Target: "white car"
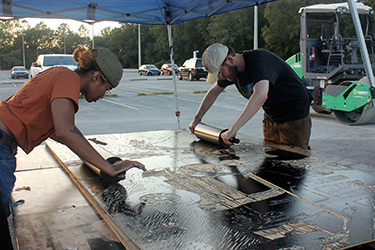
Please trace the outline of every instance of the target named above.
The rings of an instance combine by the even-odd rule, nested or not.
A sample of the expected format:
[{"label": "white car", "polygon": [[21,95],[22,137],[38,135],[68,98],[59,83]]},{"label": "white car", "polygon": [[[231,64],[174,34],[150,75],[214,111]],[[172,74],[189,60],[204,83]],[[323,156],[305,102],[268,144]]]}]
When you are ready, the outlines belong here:
[{"label": "white car", "polygon": [[58,54],[45,54],[43,55],[39,55],[36,62],[33,62],[31,67],[30,68],[30,77],[32,77],[41,72],[49,68],[54,67],[61,66],[66,67],[72,70],[78,69],[77,68],[78,64],[74,61],[73,56],[74,55]]}]

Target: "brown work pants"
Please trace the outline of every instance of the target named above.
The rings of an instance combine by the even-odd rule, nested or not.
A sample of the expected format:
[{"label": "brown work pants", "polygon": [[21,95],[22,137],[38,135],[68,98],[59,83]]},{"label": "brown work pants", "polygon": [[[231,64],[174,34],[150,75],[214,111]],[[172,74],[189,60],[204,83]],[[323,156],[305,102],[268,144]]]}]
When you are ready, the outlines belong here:
[{"label": "brown work pants", "polygon": [[304,149],[309,149],[309,143],[311,131],[311,125],[312,127],[311,119],[309,115],[304,118],[299,120],[281,123],[272,122],[265,114],[263,122],[263,128],[264,140],[269,141],[280,144],[300,147]]}]

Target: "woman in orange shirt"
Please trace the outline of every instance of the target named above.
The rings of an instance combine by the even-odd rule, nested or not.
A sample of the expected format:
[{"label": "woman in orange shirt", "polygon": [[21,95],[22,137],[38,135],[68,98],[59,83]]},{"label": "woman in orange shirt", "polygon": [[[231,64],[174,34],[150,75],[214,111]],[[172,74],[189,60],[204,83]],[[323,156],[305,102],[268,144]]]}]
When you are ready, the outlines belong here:
[{"label": "woman in orange shirt", "polygon": [[75,125],[75,114],[79,108],[78,102],[79,94],[82,93],[88,102],[96,101],[104,97],[105,92],[117,87],[123,74],[122,66],[115,55],[107,49],[101,48],[90,51],[82,48],[77,48],[73,53],[74,59],[78,64],[77,70],[72,71],[64,67],[53,67],[38,74],[31,79],[16,93],[6,100],[0,103],[0,192],[2,203],[0,201],[0,216],[1,220],[0,231],[0,242],[6,242],[8,228],[2,222],[6,223],[9,212],[9,199],[15,180],[16,159],[15,157],[18,145],[28,154],[37,146],[49,137],[66,145],[83,160],[92,164],[108,175],[115,176],[132,168],[136,167],[145,171],[145,167],[141,162],[126,160],[110,164],[94,149]]}]

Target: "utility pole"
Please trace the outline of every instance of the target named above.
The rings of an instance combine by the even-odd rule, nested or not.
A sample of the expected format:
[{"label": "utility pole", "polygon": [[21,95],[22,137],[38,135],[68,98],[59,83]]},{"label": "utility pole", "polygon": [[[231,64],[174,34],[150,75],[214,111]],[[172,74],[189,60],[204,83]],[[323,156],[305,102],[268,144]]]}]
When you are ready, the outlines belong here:
[{"label": "utility pole", "polygon": [[64,36],[64,54],[66,54],[66,40],[67,36],[65,34]]},{"label": "utility pole", "polygon": [[23,66],[26,67],[25,58],[25,51],[24,36],[27,34],[24,33],[19,34],[21,35],[22,39],[22,45],[23,59]]}]

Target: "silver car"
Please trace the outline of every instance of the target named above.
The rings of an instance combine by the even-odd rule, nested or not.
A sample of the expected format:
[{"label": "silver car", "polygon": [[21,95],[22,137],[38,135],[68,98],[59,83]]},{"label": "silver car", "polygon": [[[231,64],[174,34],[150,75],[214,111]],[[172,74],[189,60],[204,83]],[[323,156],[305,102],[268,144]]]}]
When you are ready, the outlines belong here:
[{"label": "silver car", "polygon": [[159,69],[154,65],[149,64],[147,65],[143,65],[139,67],[138,71],[139,75],[145,75],[149,76],[156,75],[160,75],[161,73]]},{"label": "silver car", "polygon": [[11,78],[14,79],[16,78],[17,79],[21,77],[21,78],[25,78],[25,79],[29,78],[29,73],[25,67],[21,66],[14,66],[11,70]]}]

